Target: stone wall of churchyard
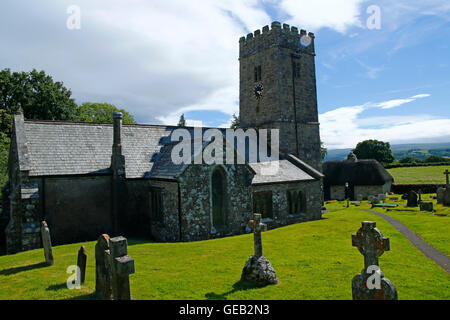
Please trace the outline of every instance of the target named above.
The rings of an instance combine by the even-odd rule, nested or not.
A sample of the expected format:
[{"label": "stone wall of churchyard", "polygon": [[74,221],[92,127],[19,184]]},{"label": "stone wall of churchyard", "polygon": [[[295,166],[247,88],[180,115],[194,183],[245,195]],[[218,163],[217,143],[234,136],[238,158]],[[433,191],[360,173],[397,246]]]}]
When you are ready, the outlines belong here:
[{"label": "stone wall of churchyard", "polygon": [[162,214],[158,217],[155,212],[152,212],[150,199],[150,215],[151,223],[150,228],[152,237],[158,241],[168,242],[179,241],[180,239],[179,210],[178,183],[165,181],[150,180],[149,183],[151,190],[161,192],[162,206],[161,205]]},{"label": "stone wall of churchyard", "polygon": [[181,231],[182,241],[188,241],[201,240],[237,234],[244,233],[247,225],[252,216],[252,197],[251,184],[254,174],[247,165],[227,165],[219,166],[225,171],[226,191],[223,195],[223,199],[225,204],[224,214],[225,226],[216,228],[212,224],[212,173],[216,166],[200,165],[189,165],[180,177],[181,211]]},{"label": "stone wall of churchyard", "polygon": [[45,208],[44,216],[50,228],[53,244],[59,244],[93,240],[97,239],[101,233],[112,233],[111,204],[111,176],[96,176],[94,177],[63,177],[59,178],[53,177],[43,179],[43,189]]},{"label": "stone wall of churchyard", "polygon": [[[267,223],[268,228],[275,228],[281,226],[304,221],[316,220],[321,219],[321,201],[322,197],[321,186],[321,181],[309,181],[311,182],[292,183],[261,185],[252,186],[253,192],[257,192],[272,191],[272,203],[273,219],[264,219],[263,223]],[[288,209],[288,200],[287,191],[299,191],[303,194],[305,203],[302,212],[298,212],[293,214],[289,214]]]},{"label": "stone wall of churchyard", "polygon": [[445,184],[393,184],[392,186],[392,190],[390,190],[396,194],[403,194],[408,193],[411,191],[419,192],[420,189],[424,193],[436,193],[438,188],[445,188]]}]

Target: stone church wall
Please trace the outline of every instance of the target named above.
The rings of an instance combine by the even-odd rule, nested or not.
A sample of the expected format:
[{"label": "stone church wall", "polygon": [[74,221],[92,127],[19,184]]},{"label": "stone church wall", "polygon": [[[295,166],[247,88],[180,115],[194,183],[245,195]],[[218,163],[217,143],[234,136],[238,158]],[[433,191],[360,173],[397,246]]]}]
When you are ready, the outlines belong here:
[{"label": "stone church wall", "polygon": [[[264,219],[270,229],[285,225],[303,221],[307,221],[321,219],[321,202],[322,196],[320,190],[320,181],[313,181],[311,182],[291,183],[277,184],[259,185],[253,186],[253,192],[272,191],[273,219]],[[305,203],[305,211],[294,215],[288,215],[288,206],[287,191],[290,190],[300,190],[305,196],[306,203]]]},{"label": "stone church wall", "polygon": [[151,237],[151,232],[150,223],[151,219],[150,202],[149,198],[150,194],[150,182],[147,180],[136,179],[136,180],[125,180],[126,188],[125,198],[126,196],[124,211],[120,218],[120,227],[121,233],[126,237],[140,237],[147,238]]},{"label": "stone church wall", "polygon": [[44,214],[50,229],[52,238],[52,243],[57,244],[96,240],[101,233],[111,233],[112,229],[111,216],[111,176],[97,176],[95,177],[81,177],[45,178],[43,182],[45,210]]},{"label": "stone church wall", "polygon": [[243,233],[252,215],[252,203],[251,182],[253,175],[248,166],[244,165],[226,165],[222,166],[226,173],[226,194],[224,194],[224,198],[226,205],[226,212],[225,216],[226,226],[223,230],[215,230],[212,225],[212,204],[211,195],[212,191],[211,182],[212,173],[215,166],[201,165],[190,165],[183,173],[180,178],[181,205],[182,241],[190,241],[201,240]]},{"label": "stone church wall", "polygon": [[[152,180],[149,182],[150,188],[156,188],[161,190],[162,194],[162,220],[159,221],[150,217],[151,221],[150,227],[151,235],[155,240],[165,242],[172,242],[180,240],[179,207],[178,186],[177,182],[160,181]],[[150,215],[152,215],[150,207],[149,209]]]}]

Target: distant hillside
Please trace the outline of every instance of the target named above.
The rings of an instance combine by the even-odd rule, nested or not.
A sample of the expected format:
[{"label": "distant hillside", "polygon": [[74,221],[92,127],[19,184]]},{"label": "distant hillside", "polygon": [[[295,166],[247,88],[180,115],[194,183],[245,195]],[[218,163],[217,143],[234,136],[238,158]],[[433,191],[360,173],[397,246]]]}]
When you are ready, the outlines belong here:
[{"label": "distant hillside", "polygon": [[[397,161],[406,156],[411,156],[419,158],[425,158],[431,155],[434,155],[446,157],[450,157],[450,142],[446,143],[441,143],[405,144],[391,145],[391,149]],[[352,149],[340,149],[328,150],[328,154],[325,158],[325,161],[339,160],[344,160]]]}]

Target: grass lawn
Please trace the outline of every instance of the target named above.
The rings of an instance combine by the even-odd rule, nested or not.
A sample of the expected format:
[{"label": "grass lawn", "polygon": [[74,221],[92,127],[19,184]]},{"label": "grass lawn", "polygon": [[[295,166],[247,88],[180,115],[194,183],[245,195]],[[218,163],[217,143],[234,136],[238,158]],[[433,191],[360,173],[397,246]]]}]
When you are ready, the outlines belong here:
[{"label": "grass lawn", "polygon": [[397,184],[445,184],[445,176],[443,173],[446,169],[450,169],[450,165],[446,165],[442,166],[416,167],[404,167],[388,169],[387,170],[394,178],[394,183]]},{"label": "grass lawn", "polygon": [[[245,235],[191,243],[146,243],[130,240],[129,255],[135,259],[136,273],[130,276],[132,296],[137,299],[227,299],[231,300],[264,299],[351,299],[351,279],[363,269],[363,257],[356,248],[351,246],[351,234],[357,231],[363,220],[377,221],[377,226],[391,241],[391,250],[380,257],[381,270],[397,287],[399,299],[450,299],[450,275],[428,259],[407,240],[383,219],[373,214],[357,211],[345,210],[325,214],[322,220],[288,226],[263,233],[264,255],[271,261],[279,279],[279,284],[260,288],[246,286],[239,283],[242,268],[253,250],[253,235]],[[41,249],[0,257],[0,299],[91,299],[95,286],[95,275],[94,242],[84,243],[88,253],[86,284],[79,290],[66,289],[66,267],[75,264],[80,243],[54,247],[55,265],[51,267],[42,266],[43,250]]]},{"label": "grass lawn", "polygon": [[[387,196],[387,203],[394,203],[402,205],[393,209],[375,208],[371,208],[371,204],[367,201],[363,201],[361,206],[356,207],[352,205],[351,208],[367,209],[383,213],[396,219],[402,223],[426,241],[437,249],[450,256],[450,207],[445,207],[442,205],[437,205],[437,201],[430,199],[431,194],[424,194],[422,197],[423,201],[429,202],[433,202],[435,212],[430,212],[420,211],[419,207],[410,208],[406,207],[407,200],[401,200],[401,195],[397,195]],[[327,203],[326,205],[327,209],[342,209],[346,207],[346,201]],[[390,196],[399,198],[399,201],[389,201]],[[434,214],[447,214],[447,216],[439,216]]]}]

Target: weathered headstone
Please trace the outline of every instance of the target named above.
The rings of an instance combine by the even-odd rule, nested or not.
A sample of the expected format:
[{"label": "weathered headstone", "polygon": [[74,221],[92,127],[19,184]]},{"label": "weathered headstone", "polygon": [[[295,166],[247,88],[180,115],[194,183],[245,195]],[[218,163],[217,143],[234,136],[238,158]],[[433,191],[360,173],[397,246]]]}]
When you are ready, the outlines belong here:
[{"label": "weathered headstone", "polygon": [[417,194],[416,192],[411,190],[408,195],[407,203],[407,207],[417,207],[418,205],[418,199]]},{"label": "weathered headstone", "polygon": [[263,256],[262,245],[261,232],[267,230],[267,226],[261,222],[261,214],[256,214],[256,212],[253,216],[253,220],[250,220],[249,227],[253,229],[254,237],[254,248],[255,252],[247,261],[243,269],[241,277],[241,281],[247,281],[255,283],[259,285],[277,284],[278,280],[275,271],[268,260]]},{"label": "weathered headstone", "polygon": [[121,236],[117,237],[111,238],[109,242],[110,246],[110,259],[112,275],[112,286],[113,300],[128,300],[132,299],[130,291],[129,275],[135,273],[134,260],[127,255],[127,239]]},{"label": "weathered headstone", "polygon": [[386,194],[378,194],[378,196],[377,197],[379,201],[386,201]]},{"label": "weathered headstone", "polygon": [[377,196],[374,196],[372,195],[368,197],[369,202],[373,205],[378,204],[379,204],[380,201],[379,200]]},{"label": "weathered headstone", "polygon": [[427,211],[432,212],[433,210],[433,203],[431,202],[421,202],[420,205],[420,211]]},{"label": "weathered headstone", "polygon": [[86,266],[87,259],[87,255],[85,246],[81,246],[78,252],[77,263],[78,269],[79,267],[80,284],[83,284],[85,280]]},{"label": "weathered headstone", "polygon": [[450,206],[450,186],[447,186],[447,187],[444,192],[443,203],[444,206]]},{"label": "weathered headstone", "polygon": [[364,269],[352,279],[352,294],[353,300],[398,300],[397,292],[395,287],[389,279],[385,278],[379,267],[379,263],[378,259],[384,252],[390,250],[389,238],[383,237],[382,233],[376,228],[376,222],[364,221],[361,228],[356,233],[352,235],[352,246],[358,247],[359,251],[364,257]]},{"label": "weathered headstone", "polygon": [[51,242],[50,231],[46,221],[42,221],[41,226],[41,234],[44,251],[45,260],[48,265],[52,265],[54,264],[54,260],[52,252],[52,246]]},{"label": "weathered headstone", "polygon": [[106,234],[102,234],[99,238],[95,247],[96,271],[96,293],[100,299],[111,300],[112,298],[112,285],[111,281],[110,258],[110,237]]},{"label": "weathered headstone", "polygon": [[445,188],[443,188],[441,187],[437,189],[437,204],[443,204],[444,200]]}]

